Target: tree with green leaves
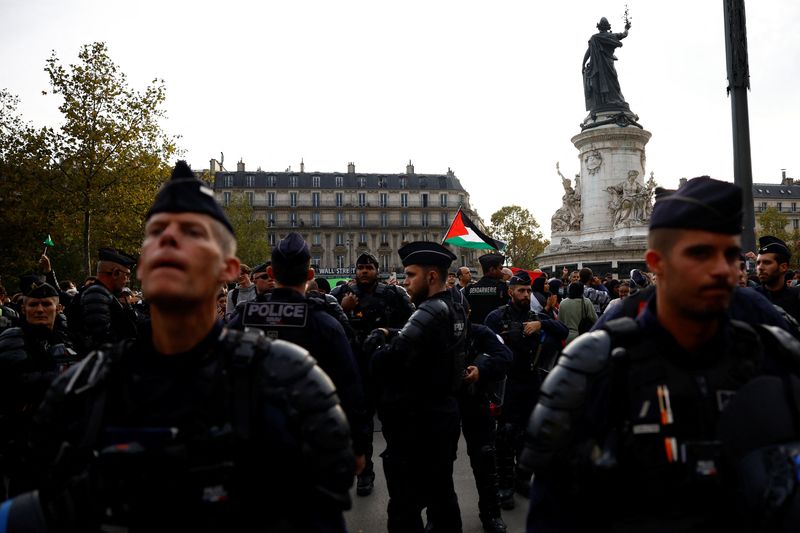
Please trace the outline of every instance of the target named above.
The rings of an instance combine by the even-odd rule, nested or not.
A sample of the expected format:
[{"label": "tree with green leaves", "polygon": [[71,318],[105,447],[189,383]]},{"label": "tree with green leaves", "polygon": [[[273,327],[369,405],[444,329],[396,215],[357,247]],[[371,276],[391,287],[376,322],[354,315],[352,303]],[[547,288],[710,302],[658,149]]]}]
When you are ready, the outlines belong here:
[{"label": "tree with green leaves", "polygon": [[254,211],[247,198],[242,194],[236,194],[232,196],[230,204],[223,208],[235,231],[237,239],[237,255],[242,262],[252,267],[265,261],[269,258],[270,250],[267,240],[267,223],[265,219],[260,219],[254,216]]},{"label": "tree with green leaves", "polygon": [[513,266],[528,269],[536,268],[537,264],[535,258],[542,253],[549,242],[539,230],[539,225],[533,216],[528,210],[516,205],[503,207],[491,215],[489,232],[492,237],[506,242],[507,246],[504,251],[509,261]]}]

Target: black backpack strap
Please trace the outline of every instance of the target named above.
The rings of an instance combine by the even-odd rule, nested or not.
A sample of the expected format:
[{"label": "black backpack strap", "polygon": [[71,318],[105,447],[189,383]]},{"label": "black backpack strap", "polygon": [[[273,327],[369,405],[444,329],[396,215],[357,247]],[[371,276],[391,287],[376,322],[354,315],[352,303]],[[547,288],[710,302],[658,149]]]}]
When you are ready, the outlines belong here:
[{"label": "black backpack strap", "polygon": [[227,330],[222,333],[227,365],[231,381],[230,385],[232,396],[232,419],[234,430],[239,439],[246,440],[251,436],[255,397],[253,383],[255,366],[266,356],[269,350],[263,332],[259,330],[238,331],[234,330]]}]

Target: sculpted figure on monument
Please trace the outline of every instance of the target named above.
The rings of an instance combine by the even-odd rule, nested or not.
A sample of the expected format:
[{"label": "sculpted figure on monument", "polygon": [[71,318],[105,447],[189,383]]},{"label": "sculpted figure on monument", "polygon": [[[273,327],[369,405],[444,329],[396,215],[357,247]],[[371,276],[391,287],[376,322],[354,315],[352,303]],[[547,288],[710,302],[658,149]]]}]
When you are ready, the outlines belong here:
[{"label": "sculpted figure on monument", "polygon": [[591,112],[616,110],[629,111],[629,106],[622,95],[618,78],[614,63],[617,59],[614,55],[615,49],[622,46],[621,40],[628,36],[630,22],[625,22],[625,31],[621,33],[612,33],[610,24],[604,16],[597,25],[599,32],[591,37],[582,64],[586,110]]},{"label": "sculpted figure on monument", "polygon": [[646,182],[645,192],[642,199],[643,201],[643,205],[642,209],[644,214],[644,220],[649,221],[652,213],[655,191],[657,185],[654,179],[654,174],[651,170],[650,176],[647,183]]},{"label": "sculpted figure on monument", "polygon": [[582,220],[581,207],[580,184],[579,175],[576,175],[574,190],[569,179],[563,176],[557,163],[556,165],[557,171],[562,180],[565,193],[562,197],[562,206],[556,211],[551,220],[551,225],[552,231],[557,232],[576,231],[580,229],[580,225]]},{"label": "sculpted figure on monument", "polygon": [[608,187],[607,190],[612,197],[608,207],[612,214],[613,225],[616,227],[624,224],[629,226],[633,223],[642,223],[646,221],[648,217],[647,212],[652,192],[638,183],[637,178],[639,174],[637,170],[629,170],[627,180],[615,186]]}]

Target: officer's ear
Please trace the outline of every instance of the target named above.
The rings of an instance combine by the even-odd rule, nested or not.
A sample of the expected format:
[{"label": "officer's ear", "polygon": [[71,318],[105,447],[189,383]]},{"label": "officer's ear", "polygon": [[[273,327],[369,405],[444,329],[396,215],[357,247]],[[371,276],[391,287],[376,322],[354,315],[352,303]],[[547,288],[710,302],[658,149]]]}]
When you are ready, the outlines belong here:
[{"label": "officer's ear", "polygon": [[659,276],[663,273],[665,257],[662,253],[655,249],[649,248],[645,254],[645,260],[647,264],[649,271]]},{"label": "officer's ear", "polygon": [[276,279],[275,278],[272,266],[267,266],[267,270],[266,271],[269,278],[274,279]]},{"label": "officer's ear", "polygon": [[[315,272],[313,268],[309,268],[307,274],[307,281],[310,281],[314,279],[315,277]],[[272,267],[267,267],[270,268]]]},{"label": "officer's ear", "polygon": [[223,259],[223,268],[221,274],[220,272],[221,281],[226,282],[231,282],[237,279],[240,271],[241,262],[236,256],[228,256]]}]

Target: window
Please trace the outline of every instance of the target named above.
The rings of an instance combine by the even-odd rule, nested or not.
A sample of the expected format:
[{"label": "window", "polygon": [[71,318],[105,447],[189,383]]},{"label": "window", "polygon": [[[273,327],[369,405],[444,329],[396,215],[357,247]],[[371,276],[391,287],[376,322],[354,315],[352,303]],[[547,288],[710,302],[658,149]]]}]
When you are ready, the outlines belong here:
[{"label": "window", "polygon": [[343,205],[343,193],[337,192],[335,195],[335,206],[338,207],[342,207]]},{"label": "window", "polygon": [[384,254],[380,256],[381,265],[383,270],[386,271],[389,269],[389,255],[385,254]]},{"label": "window", "polygon": [[313,192],[312,195],[312,206],[315,207],[319,207],[320,205],[320,193],[318,192]]},{"label": "window", "polygon": [[289,181],[289,187],[297,187],[298,181],[298,180],[297,176],[290,176]]},{"label": "window", "polygon": [[321,234],[319,233],[314,233],[312,237],[312,244],[318,246],[322,245],[321,244]]},{"label": "window", "polygon": [[268,211],[267,216],[268,227],[271,227],[275,225],[275,216],[274,212],[269,212]]},{"label": "window", "polygon": [[421,225],[424,227],[428,227],[429,223],[429,213],[425,212],[421,213]]},{"label": "window", "polygon": [[403,177],[400,177],[399,183],[400,189],[406,189],[407,187],[407,178]]},{"label": "window", "polygon": [[421,206],[424,207],[428,207],[428,195],[427,193],[423,193],[421,196]]},{"label": "window", "polygon": [[791,210],[792,212],[796,212],[796,208],[797,206],[796,202],[792,202],[791,205]]},{"label": "window", "polygon": [[448,226],[449,220],[449,218],[447,212],[442,212],[440,215],[440,226],[444,227]]},{"label": "window", "polygon": [[290,207],[297,207],[298,192],[290,192]]},{"label": "window", "polygon": [[765,211],[767,208],[767,202],[761,202],[761,211]]},{"label": "window", "polygon": [[231,198],[231,193],[226,191],[226,192],[223,193],[223,205],[227,206],[230,204]]},{"label": "window", "polygon": [[444,194],[440,194],[440,207],[447,207],[448,197],[446,193],[442,193]]},{"label": "window", "polygon": [[267,206],[269,207],[273,207],[275,206],[276,194],[275,192],[268,192],[267,195]]},{"label": "window", "polygon": [[388,233],[384,233],[386,232],[380,234],[381,236],[381,244],[388,244],[389,242]]},{"label": "window", "polygon": [[782,211],[782,202],[777,202],[777,209],[779,212]]},{"label": "window", "polygon": [[358,193],[358,206],[361,207],[365,207],[367,204],[366,197],[366,193]]},{"label": "window", "polygon": [[800,220],[796,219],[793,219],[792,221],[793,225],[793,229],[796,230],[800,229]]},{"label": "window", "polygon": [[465,195],[461,194],[459,196],[459,207],[464,206],[464,196]]},{"label": "window", "polygon": [[383,227],[388,227],[388,214],[384,212],[383,212],[381,213],[380,214],[380,226]]},{"label": "window", "polygon": [[401,207],[408,207],[408,194],[406,193],[401,193]]},{"label": "window", "polygon": [[343,227],[344,225],[344,213],[339,212],[337,213],[336,214],[336,226],[339,227]]},{"label": "window", "polygon": [[312,215],[312,226],[315,227],[320,227],[320,213],[318,212],[313,212]]},{"label": "window", "polygon": [[361,176],[358,180],[358,184],[359,188],[365,188],[366,186],[366,178],[362,177]]},{"label": "window", "polygon": [[289,217],[289,223],[291,227],[297,227],[297,216],[296,212],[290,212]]},{"label": "window", "polygon": [[388,194],[386,193],[380,193],[380,207],[387,207],[388,205]]},{"label": "window", "polygon": [[362,228],[366,227],[367,217],[365,212],[360,212],[359,215],[359,226]]},{"label": "window", "polygon": [[408,225],[408,214],[407,212],[403,212],[402,214],[401,212],[401,226],[403,227],[407,227]]},{"label": "window", "polygon": [[246,185],[246,187],[254,187],[254,176],[252,175],[247,175],[245,179]]},{"label": "window", "polygon": [[311,266],[316,269],[320,268],[321,258],[319,254],[312,254],[311,261]]},{"label": "window", "polygon": [[335,179],[335,186],[338,187],[342,187],[343,185],[343,177],[341,176],[337,176]]},{"label": "window", "polygon": [[228,175],[223,178],[224,187],[232,187],[233,185],[233,176]]},{"label": "window", "polygon": [[366,245],[367,243],[367,233],[360,233],[359,236],[359,244],[362,245]]},{"label": "window", "polygon": [[247,201],[250,206],[253,206],[254,204],[254,192],[247,192],[245,193],[246,195]]},{"label": "window", "polygon": [[317,188],[321,187],[320,186],[320,177],[318,176],[313,176],[312,179],[312,187]]},{"label": "window", "polygon": [[276,177],[274,176],[268,176],[267,179],[267,186],[270,187],[275,187],[276,185]]},{"label": "window", "polygon": [[336,245],[340,246],[344,245],[345,242],[344,235],[343,233],[337,233],[336,236]]},{"label": "window", "polygon": [[271,247],[274,247],[276,244],[276,237],[275,233],[269,233],[268,236],[268,242]]},{"label": "window", "polygon": [[336,255],[336,262],[337,268],[344,268],[345,264],[345,256],[343,255]]}]

